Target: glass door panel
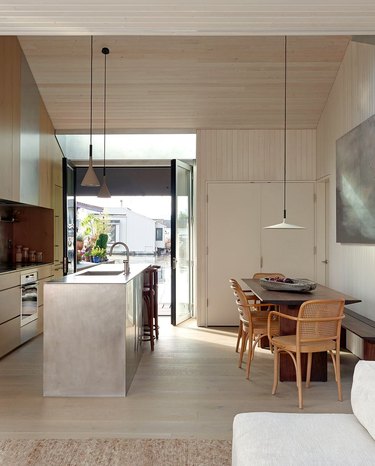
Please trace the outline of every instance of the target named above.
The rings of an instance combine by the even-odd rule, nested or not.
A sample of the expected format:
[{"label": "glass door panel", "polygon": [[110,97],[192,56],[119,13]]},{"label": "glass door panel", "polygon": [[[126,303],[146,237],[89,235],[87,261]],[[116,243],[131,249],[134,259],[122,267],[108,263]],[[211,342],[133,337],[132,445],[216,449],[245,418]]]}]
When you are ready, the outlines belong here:
[{"label": "glass door panel", "polygon": [[76,272],[76,213],[75,178],[75,168],[69,164],[69,161],[65,158],[63,158],[63,230],[64,234],[63,249],[64,252],[63,257],[63,267],[64,275],[70,274]]},{"label": "glass door panel", "polygon": [[171,224],[172,236],[171,258],[172,262],[172,287],[171,320],[173,325],[177,325],[192,316],[192,224],[191,220],[192,214],[192,166],[177,160],[173,160],[172,163],[172,220]]}]

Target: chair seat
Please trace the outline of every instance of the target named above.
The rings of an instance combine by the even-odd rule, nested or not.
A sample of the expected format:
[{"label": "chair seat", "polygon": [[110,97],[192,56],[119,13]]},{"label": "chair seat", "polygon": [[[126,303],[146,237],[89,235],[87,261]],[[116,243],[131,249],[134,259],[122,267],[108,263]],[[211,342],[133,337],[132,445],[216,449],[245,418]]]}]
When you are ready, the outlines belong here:
[{"label": "chair seat", "polygon": [[[331,340],[326,341],[310,342],[300,343],[301,353],[320,352],[334,350],[336,346],[335,341]],[[277,336],[272,338],[272,343],[281,349],[286,349],[292,352],[296,352],[296,335],[286,335],[284,336]]]}]

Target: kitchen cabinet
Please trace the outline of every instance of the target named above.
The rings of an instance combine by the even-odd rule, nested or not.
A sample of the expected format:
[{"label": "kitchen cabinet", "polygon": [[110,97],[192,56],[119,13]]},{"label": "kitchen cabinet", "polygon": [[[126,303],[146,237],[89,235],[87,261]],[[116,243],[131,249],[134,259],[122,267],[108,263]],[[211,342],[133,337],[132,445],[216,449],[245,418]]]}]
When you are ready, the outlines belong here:
[{"label": "kitchen cabinet", "polygon": [[[3,66],[0,75],[0,98],[1,102],[0,123],[0,137],[2,145],[0,180],[0,199],[23,202],[29,204],[53,208],[53,191],[57,171],[61,180],[61,163],[62,153],[55,138],[53,126],[40,95],[33,76],[16,37],[4,36],[0,38],[0,60]],[[62,185],[61,181],[56,184]]]},{"label": "kitchen cabinet", "polygon": [[0,123],[1,157],[0,184],[0,198],[19,201],[19,192],[20,188],[19,173],[20,141],[20,126],[21,72],[20,74],[22,52],[16,37],[4,36],[0,38],[0,61],[2,65],[0,76],[0,98],[1,102]]},{"label": "kitchen cabinet", "polygon": [[44,318],[44,284],[49,281],[53,279],[53,265],[44,265],[27,271],[31,272],[36,271],[38,274],[38,278],[37,282],[38,286],[38,297],[37,301],[38,307],[38,318],[21,327],[21,343],[25,343],[27,341],[43,332]]},{"label": "kitchen cabinet", "polygon": [[54,187],[54,202],[53,200],[54,208],[54,278],[61,278],[63,275],[63,190],[61,185],[55,184]]},{"label": "kitchen cabinet", "polygon": [[0,275],[0,357],[6,354],[15,348],[20,345],[20,319],[21,299],[20,272],[14,272]]},{"label": "kitchen cabinet", "polygon": [[39,205],[56,209],[56,201],[55,190],[56,186],[62,187],[62,159],[63,155],[55,137],[54,130],[52,123],[43,102],[40,102],[40,142],[39,165]]},{"label": "kitchen cabinet", "polygon": [[206,311],[207,325],[238,325],[238,313],[229,284],[229,278],[241,279],[250,277],[257,272],[279,272],[288,276],[315,279],[315,262],[314,247],[315,239],[314,216],[315,207],[314,200],[314,182],[290,182],[287,186],[287,205],[289,222],[305,226],[306,230],[268,230],[263,227],[281,222],[283,213],[283,183],[251,182],[214,182],[208,184],[207,245],[207,307]]},{"label": "kitchen cabinet", "polygon": [[[53,264],[45,264],[47,265],[37,266],[30,268],[23,268],[17,271],[0,274],[0,357],[6,354],[25,342],[43,332],[43,298],[44,284],[53,278]],[[21,273],[29,273],[34,272],[38,272],[38,318],[21,327],[21,323],[20,319],[22,296],[20,282],[21,284]]]},{"label": "kitchen cabinet", "polygon": [[40,97],[38,89],[26,59],[22,53],[21,62],[21,111],[20,134],[20,201],[26,203],[34,205],[39,205],[39,183],[40,175],[39,171],[40,147]]}]

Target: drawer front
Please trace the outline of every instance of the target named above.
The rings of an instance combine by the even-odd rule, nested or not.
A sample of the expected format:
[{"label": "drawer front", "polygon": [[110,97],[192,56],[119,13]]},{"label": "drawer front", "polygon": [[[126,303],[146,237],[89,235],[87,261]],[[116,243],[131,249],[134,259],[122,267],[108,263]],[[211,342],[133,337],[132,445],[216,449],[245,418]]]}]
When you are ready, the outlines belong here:
[{"label": "drawer front", "polygon": [[20,272],[11,272],[13,273],[8,273],[0,274],[0,290],[3,290],[20,285]]},{"label": "drawer front", "polygon": [[38,273],[38,280],[44,279],[53,275],[53,265],[44,265],[46,266],[42,266],[38,267],[37,271]]},{"label": "drawer front", "polygon": [[38,319],[35,320],[27,324],[22,326],[20,329],[20,341],[22,344],[34,337],[40,333],[42,333],[38,329]]},{"label": "drawer front", "polygon": [[4,355],[11,351],[20,345],[21,341],[20,336],[20,317],[18,317],[0,325],[0,356]]},{"label": "drawer front", "polygon": [[21,307],[21,289],[18,285],[17,287],[6,290],[0,292],[0,324],[11,319],[20,315]]}]

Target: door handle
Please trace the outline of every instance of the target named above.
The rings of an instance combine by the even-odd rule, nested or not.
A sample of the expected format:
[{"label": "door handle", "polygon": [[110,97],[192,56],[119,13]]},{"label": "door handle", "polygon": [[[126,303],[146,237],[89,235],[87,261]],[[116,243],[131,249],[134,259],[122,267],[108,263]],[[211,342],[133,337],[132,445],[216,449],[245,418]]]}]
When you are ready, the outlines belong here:
[{"label": "door handle", "polygon": [[323,262],[321,263],[328,264],[328,260],[326,259],[320,262]]},{"label": "door handle", "polygon": [[63,272],[65,276],[68,272],[68,261],[66,256],[64,256],[63,259]]}]

